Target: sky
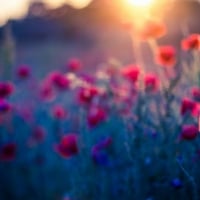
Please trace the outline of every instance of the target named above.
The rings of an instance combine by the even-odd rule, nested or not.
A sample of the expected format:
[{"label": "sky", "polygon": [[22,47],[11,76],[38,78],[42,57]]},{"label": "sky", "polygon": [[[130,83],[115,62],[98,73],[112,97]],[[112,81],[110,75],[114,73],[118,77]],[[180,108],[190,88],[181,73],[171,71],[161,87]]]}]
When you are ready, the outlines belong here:
[{"label": "sky", "polygon": [[[9,18],[19,18],[26,14],[29,3],[34,0],[0,0],[0,25],[4,24]],[[88,4],[91,0],[44,0],[42,1],[46,2],[49,6],[54,7],[58,6],[64,3],[69,3],[76,7],[82,7]]]}]

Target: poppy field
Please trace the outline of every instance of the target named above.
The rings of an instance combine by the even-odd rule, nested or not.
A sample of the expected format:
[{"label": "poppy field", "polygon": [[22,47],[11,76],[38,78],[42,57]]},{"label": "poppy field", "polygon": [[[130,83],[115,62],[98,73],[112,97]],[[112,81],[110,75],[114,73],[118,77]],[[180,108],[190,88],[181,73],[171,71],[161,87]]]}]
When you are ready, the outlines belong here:
[{"label": "poppy field", "polygon": [[[131,35],[136,59],[134,63],[124,64],[117,60],[111,60],[106,63],[95,66],[95,72],[90,73],[79,58],[71,57],[62,68],[57,67],[39,78],[33,70],[33,66],[23,64],[14,67],[9,64],[1,68],[0,94],[0,200],[93,200],[173,200],[177,199],[200,200],[200,140],[199,136],[200,106],[200,33],[189,33],[183,36],[177,47],[172,44],[160,45],[157,40],[168,34],[168,28],[163,22],[152,19],[146,19],[145,25],[136,30],[133,24],[129,23],[123,24],[123,28]],[[152,62],[151,66],[146,66],[139,48],[140,43],[147,45]]]}]

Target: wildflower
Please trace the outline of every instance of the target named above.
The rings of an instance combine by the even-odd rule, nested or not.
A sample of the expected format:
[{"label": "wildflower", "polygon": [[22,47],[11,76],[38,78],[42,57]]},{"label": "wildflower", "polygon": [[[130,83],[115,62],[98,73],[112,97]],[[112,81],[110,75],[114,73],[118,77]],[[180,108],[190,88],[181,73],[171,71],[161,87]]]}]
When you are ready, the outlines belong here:
[{"label": "wildflower", "polygon": [[17,148],[15,143],[6,143],[8,144],[4,144],[1,148],[0,146],[0,160],[3,161],[11,161],[15,159],[16,155],[16,148]]},{"label": "wildflower", "polygon": [[194,140],[198,135],[198,130],[197,126],[193,125],[185,125],[182,127],[181,136],[180,134],[180,139],[189,140]]},{"label": "wildflower", "polygon": [[183,39],[181,43],[182,49],[186,51],[191,50],[200,50],[200,34],[192,34],[190,35],[184,39]]},{"label": "wildflower", "polygon": [[185,98],[182,100],[180,112],[182,116],[183,115],[189,112],[190,113],[193,115],[195,115],[197,111],[197,106],[196,102],[193,101],[187,98]]},{"label": "wildflower", "polygon": [[56,119],[62,119],[66,118],[67,114],[63,107],[59,105],[57,105],[53,107],[52,114]]},{"label": "wildflower", "polygon": [[94,151],[93,149],[92,154],[92,158],[95,164],[103,166],[107,166],[109,164],[109,160],[108,153],[102,150],[100,151]]},{"label": "wildflower", "polygon": [[109,161],[109,157],[107,152],[105,151],[107,147],[108,148],[112,143],[112,138],[110,137],[105,138],[103,141],[101,141],[95,145],[93,147],[91,152],[92,154],[92,158],[95,164],[101,165],[104,166],[108,165]]},{"label": "wildflower", "polygon": [[25,79],[29,77],[31,72],[30,71],[30,67],[27,65],[23,65],[19,67],[17,71],[17,74],[19,78]]},{"label": "wildflower", "polygon": [[38,143],[39,143],[43,142],[46,136],[46,133],[43,127],[39,126],[37,126],[33,131],[29,141],[28,142],[29,145],[32,146]]},{"label": "wildflower", "polygon": [[50,82],[49,81],[45,81],[41,84],[40,91],[40,96],[42,99],[42,100],[46,101],[50,101],[54,100],[54,99],[56,95],[55,96],[55,91],[54,91],[52,86]]},{"label": "wildflower", "polygon": [[67,69],[72,72],[76,72],[80,70],[82,66],[82,65],[79,59],[75,58],[73,58],[69,60],[67,64]]},{"label": "wildflower", "polygon": [[101,93],[99,88],[95,86],[87,86],[89,87],[84,87],[80,88],[80,90],[78,92],[78,99],[79,103],[84,104],[90,104],[95,97],[100,95],[100,93]]},{"label": "wildflower", "polygon": [[158,48],[157,52],[156,61],[159,65],[163,66],[172,67],[175,65],[176,61],[176,52],[173,46],[162,46]]},{"label": "wildflower", "polygon": [[1,114],[9,112],[10,111],[12,107],[11,104],[4,99],[0,99],[0,114],[3,113]]},{"label": "wildflower", "polygon": [[21,105],[23,106],[16,107],[16,110],[19,115],[27,122],[29,123],[34,121],[33,110],[31,106],[29,105]]},{"label": "wildflower", "polygon": [[106,117],[106,112],[102,107],[96,106],[92,106],[94,107],[90,108],[87,119],[88,123],[88,124],[90,127],[94,127],[98,125],[100,123],[105,120],[107,116]]},{"label": "wildflower", "polygon": [[173,188],[178,189],[182,188],[183,187],[183,183],[182,182],[179,178],[176,178],[172,180],[171,183],[170,183]]},{"label": "wildflower", "polygon": [[88,74],[82,74],[79,76],[80,80],[81,80],[89,84],[94,84],[96,80],[96,77],[93,76]]},{"label": "wildflower", "polygon": [[166,32],[166,28],[165,25],[161,22],[157,20],[153,19],[148,19],[142,26],[138,32],[139,32],[139,35],[142,40],[156,39],[161,37],[165,35],[167,31]]},{"label": "wildflower", "polygon": [[157,91],[158,89],[159,84],[158,77],[154,74],[146,74],[144,78],[144,85],[145,89],[148,93],[149,90],[150,92],[153,91]]},{"label": "wildflower", "polygon": [[70,85],[70,81],[69,80],[66,76],[61,73],[57,71],[53,71],[55,72],[50,73],[48,77],[48,79],[50,82],[51,83],[57,88],[61,90],[63,90],[68,89]]},{"label": "wildflower", "polygon": [[138,66],[132,65],[128,65],[130,66],[127,66],[121,69],[121,73],[123,77],[134,83],[137,82],[138,78],[139,78],[140,70]]},{"label": "wildflower", "polygon": [[14,85],[10,82],[0,82],[0,98],[4,98],[9,96],[13,93],[14,89]]},{"label": "wildflower", "polygon": [[198,87],[193,87],[191,90],[192,96],[194,100],[200,102],[200,88]]},{"label": "wildflower", "polygon": [[112,143],[113,142],[111,137],[108,137],[98,143],[93,147],[95,150],[101,150],[110,146]]},{"label": "wildflower", "polygon": [[77,154],[78,154],[79,151],[78,146],[78,135],[74,133],[69,133],[71,134],[68,134],[62,137],[60,143],[56,145],[55,144],[55,149],[57,153],[61,155],[61,156],[65,158],[69,158]]}]

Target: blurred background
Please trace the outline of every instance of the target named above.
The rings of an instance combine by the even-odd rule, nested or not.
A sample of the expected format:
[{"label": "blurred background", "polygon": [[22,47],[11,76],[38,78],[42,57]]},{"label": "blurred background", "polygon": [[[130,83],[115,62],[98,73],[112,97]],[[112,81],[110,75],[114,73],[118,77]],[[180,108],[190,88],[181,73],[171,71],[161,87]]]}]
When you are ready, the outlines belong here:
[{"label": "blurred background", "polygon": [[[101,62],[105,62],[113,58],[119,60],[124,64],[129,63],[134,61],[134,56],[130,36],[122,24],[131,20],[127,11],[134,12],[134,10],[130,11],[130,0],[46,0],[42,1],[34,0],[16,0],[8,1],[0,0],[1,5],[0,10],[0,50],[2,52],[5,45],[14,50],[13,58],[15,65],[23,64],[25,63],[37,68],[41,69],[40,73],[41,77],[45,73],[53,68],[62,67],[69,58],[74,57],[80,58],[87,69],[92,70],[95,66]],[[187,0],[162,1],[154,0],[153,13],[155,16],[163,19],[167,25],[169,33],[158,42],[164,44],[171,44],[178,45],[183,35],[183,29],[187,29],[186,31],[191,33],[200,32],[200,27],[199,23],[200,15],[200,5],[197,1]],[[0,66],[4,65],[4,53],[0,53]],[[145,11],[141,10],[141,14]],[[138,17],[138,21],[141,19]]]},{"label": "blurred background", "polygon": [[[157,88],[160,82],[156,76],[149,76],[148,81],[151,85],[140,91],[135,80],[129,82],[130,77],[137,77],[141,70],[134,66],[134,71],[120,71],[129,78],[123,81],[115,67],[122,66],[135,62],[137,58],[137,52],[143,54],[142,61],[146,69],[151,67],[156,71],[153,53],[147,43],[142,42],[138,49],[133,47],[137,41],[133,25],[142,23],[144,16],[149,15],[164,22],[167,28],[167,34],[158,40],[159,45],[173,45],[177,50],[177,57],[184,52],[180,50],[180,42],[183,38],[191,33],[200,33],[200,2],[191,0],[46,0],[42,1],[24,0],[0,0],[0,121],[0,160],[7,160],[2,155],[8,155],[8,161],[14,162],[0,162],[0,175],[1,179],[0,194],[0,200],[29,200],[46,199],[50,200],[91,199],[99,200],[116,199],[144,199],[148,200],[159,199],[165,200],[174,199],[196,199],[193,191],[196,187],[192,174],[197,178],[197,186],[199,186],[199,165],[193,163],[199,161],[200,149],[198,141],[191,146],[179,144],[183,136],[178,136],[181,127],[186,124],[191,134],[185,136],[186,140],[190,140],[197,136],[196,119],[190,119],[188,114],[179,119],[179,108],[191,112],[200,100],[200,88],[197,88],[197,103],[186,99],[190,93],[188,85],[195,86],[198,78],[198,61],[191,64],[193,60],[191,54],[182,54],[183,61],[189,61],[181,69],[187,70],[183,77],[178,72],[176,77],[171,79],[167,70],[165,79],[160,78],[162,84],[167,78],[171,81],[168,89],[154,96],[153,84]],[[57,152],[62,155],[62,150],[65,154],[78,152],[73,144],[68,151],[59,144],[55,146],[62,136],[71,132],[76,132],[82,137],[81,154],[70,161],[57,156]],[[75,65],[81,68],[77,75],[66,73],[68,61],[73,58],[77,58]],[[90,121],[94,124],[107,118],[107,112],[109,116],[108,122],[94,130],[86,124]],[[20,67],[25,67],[25,78],[31,72],[30,80],[23,79],[23,69],[21,79],[17,78]],[[36,146],[28,137],[41,141],[41,145]],[[110,72],[104,73],[98,73],[104,67],[110,67]],[[106,151],[104,147],[111,145],[112,137],[114,146]],[[168,183],[172,180],[172,185],[179,193],[175,193]],[[13,80],[14,86],[9,82],[4,84],[3,80]],[[189,170],[188,174],[182,166],[182,162]],[[6,97],[15,90],[13,97]],[[174,88],[180,82],[178,89]],[[152,97],[148,91],[153,91]],[[140,62],[135,63],[142,67]],[[14,158],[17,150],[17,159]],[[185,189],[179,191],[184,185]],[[69,89],[72,82],[73,88]]]}]

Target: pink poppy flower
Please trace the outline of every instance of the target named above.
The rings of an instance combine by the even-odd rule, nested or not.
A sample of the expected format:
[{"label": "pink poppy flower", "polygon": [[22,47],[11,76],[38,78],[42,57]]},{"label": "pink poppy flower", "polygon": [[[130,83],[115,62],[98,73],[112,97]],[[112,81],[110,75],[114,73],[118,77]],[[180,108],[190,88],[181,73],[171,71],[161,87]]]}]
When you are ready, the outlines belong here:
[{"label": "pink poppy flower", "polygon": [[53,72],[48,75],[48,79],[50,82],[51,83],[57,88],[61,90],[69,89],[70,85],[70,81],[66,76],[59,72],[57,71],[55,71]]},{"label": "pink poppy flower", "polygon": [[57,105],[53,107],[52,113],[53,117],[55,117],[57,119],[62,119],[66,118],[67,114],[67,113],[62,106],[58,105]]},{"label": "pink poppy flower", "polygon": [[183,115],[189,112],[190,113],[193,115],[195,115],[198,108],[196,102],[193,101],[187,98],[184,98],[182,101],[180,111],[181,115]]},{"label": "pink poppy flower", "polygon": [[198,87],[193,87],[191,90],[192,96],[194,100],[199,102],[200,100],[200,88]]},{"label": "pink poppy flower", "polygon": [[71,134],[68,134],[62,137],[60,143],[55,145],[55,149],[58,154],[65,158],[69,158],[77,154],[78,154],[79,150],[78,145],[78,135],[74,133],[69,133]]},{"label": "pink poppy flower", "polygon": [[40,89],[40,96],[42,100],[47,101],[53,101],[55,99],[56,95],[53,87],[49,81],[45,81],[41,84]]},{"label": "pink poppy flower", "polygon": [[67,64],[67,69],[72,72],[76,72],[80,70],[82,67],[82,65],[79,59],[75,58],[73,58],[69,60]]},{"label": "pink poppy flower", "polygon": [[98,88],[95,86],[87,86],[89,87],[84,87],[80,88],[80,90],[78,92],[78,102],[82,104],[90,104],[94,98],[100,95],[100,91],[99,88]]},{"label": "pink poppy flower", "polygon": [[90,127],[94,127],[98,125],[100,123],[106,120],[107,116],[106,112],[102,107],[96,106],[92,106],[89,111],[87,118],[88,124]]},{"label": "pink poppy flower", "polygon": [[133,65],[129,65],[121,69],[121,73],[123,77],[134,83],[137,82],[138,78],[139,78],[140,70],[138,66]]},{"label": "pink poppy flower", "polygon": [[43,127],[39,126],[35,127],[37,128],[34,128],[31,136],[28,142],[28,145],[32,146],[37,144],[43,142],[46,136],[46,132]]},{"label": "pink poppy flower", "polygon": [[19,78],[25,79],[29,77],[31,73],[30,67],[27,65],[21,65],[17,70],[17,74]]},{"label": "pink poppy flower", "polygon": [[0,82],[0,98],[5,98],[11,95],[14,91],[14,87],[13,83],[9,82]]},{"label": "pink poppy flower", "polygon": [[157,75],[153,74],[146,74],[144,78],[144,86],[146,91],[149,92],[154,92],[158,90],[159,84],[158,78]]}]

